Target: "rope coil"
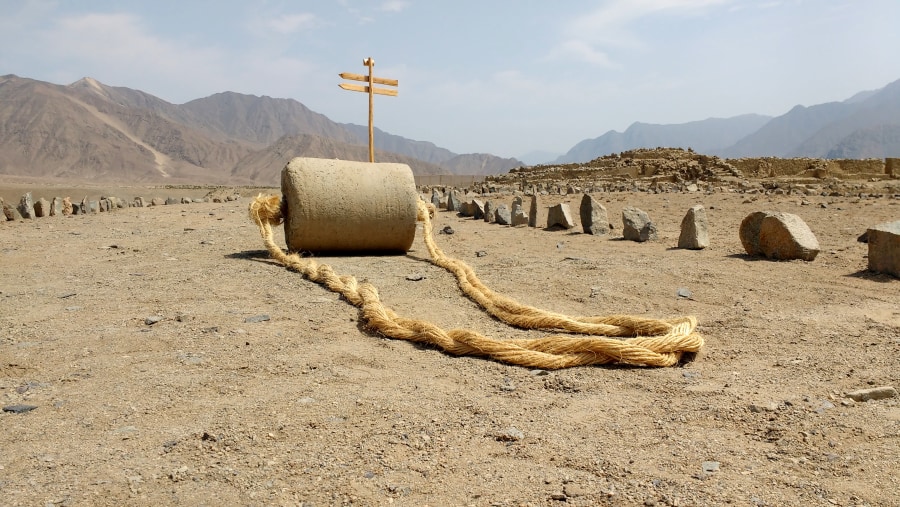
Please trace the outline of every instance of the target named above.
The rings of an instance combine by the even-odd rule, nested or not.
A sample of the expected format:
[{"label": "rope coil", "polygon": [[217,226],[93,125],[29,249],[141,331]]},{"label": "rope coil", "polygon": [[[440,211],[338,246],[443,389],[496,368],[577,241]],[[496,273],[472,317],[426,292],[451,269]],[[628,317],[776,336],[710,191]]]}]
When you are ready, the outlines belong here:
[{"label": "rope coil", "polygon": [[669,319],[653,319],[624,315],[596,316],[569,316],[524,305],[491,290],[480,281],[471,267],[459,260],[447,257],[434,241],[432,219],[436,210],[432,204],[418,200],[418,220],[424,223],[424,241],[433,263],[454,274],[462,291],[494,317],[514,327],[579,334],[588,336],[558,335],[532,339],[493,339],[471,330],[459,329],[445,330],[429,322],[401,317],[383,304],[375,287],[368,283],[359,283],[353,276],[336,274],[330,266],[294,253],[287,253],[275,244],[273,228],[283,222],[281,199],[278,195],[265,196],[260,193],[249,206],[250,217],[256,223],[270,256],[288,269],[299,273],[308,279],[342,295],[347,301],[361,309],[364,322],[368,328],[388,337],[433,345],[451,354],[487,357],[505,363],[539,369],[557,369],[578,366],[618,363],[640,366],[666,367],[678,364],[685,353],[698,353],[704,345],[703,337],[695,331],[697,320],[691,316]]}]

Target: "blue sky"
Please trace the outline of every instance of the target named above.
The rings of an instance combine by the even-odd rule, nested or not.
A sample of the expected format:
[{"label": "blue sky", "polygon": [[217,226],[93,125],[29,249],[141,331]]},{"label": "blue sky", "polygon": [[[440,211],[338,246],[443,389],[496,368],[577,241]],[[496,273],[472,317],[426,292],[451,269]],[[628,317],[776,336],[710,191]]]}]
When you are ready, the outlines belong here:
[{"label": "blue sky", "polygon": [[613,130],[622,131],[635,121],[666,124],[751,113],[781,115],[794,106],[843,100],[860,91],[879,88],[900,78],[899,2],[895,0],[622,0],[590,1],[390,0],[242,1],[220,0],[92,1],[0,0],[0,72],[61,84],[89,76],[109,85],[139,89],[176,104],[226,91],[294,99],[338,122],[367,125],[367,95],[338,89],[339,72],[365,73],[363,58],[374,57],[376,76],[399,79],[399,97],[375,96],[375,127],[412,139],[429,141],[458,153],[483,152],[516,157],[537,149],[563,153],[580,141]]}]

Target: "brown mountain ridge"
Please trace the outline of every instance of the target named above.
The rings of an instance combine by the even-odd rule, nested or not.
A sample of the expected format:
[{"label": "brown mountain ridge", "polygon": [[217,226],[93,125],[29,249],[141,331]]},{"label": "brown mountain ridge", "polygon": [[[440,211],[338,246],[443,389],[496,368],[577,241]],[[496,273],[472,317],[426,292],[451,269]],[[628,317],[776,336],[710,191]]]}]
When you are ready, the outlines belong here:
[{"label": "brown mountain ridge", "polygon": [[[280,169],[294,156],[368,160],[367,138],[360,139],[359,126],[338,124],[292,99],[281,99],[224,92],[177,106],[139,90],[108,86],[88,77],[66,86],[10,75],[0,77],[0,175],[46,180],[129,183],[278,185]],[[503,159],[487,154],[459,155],[426,143],[388,134],[379,130],[376,134],[376,161],[407,163],[416,174],[495,174],[523,164],[516,159]],[[423,160],[410,155],[414,154],[437,162]]]}]

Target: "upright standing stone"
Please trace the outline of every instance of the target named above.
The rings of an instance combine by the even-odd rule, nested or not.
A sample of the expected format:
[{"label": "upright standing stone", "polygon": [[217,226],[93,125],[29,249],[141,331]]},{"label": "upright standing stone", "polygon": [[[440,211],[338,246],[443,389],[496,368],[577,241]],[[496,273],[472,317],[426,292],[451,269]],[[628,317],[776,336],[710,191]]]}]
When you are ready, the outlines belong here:
[{"label": "upright standing stone", "polygon": [[707,215],[703,206],[698,204],[690,208],[681,223],[681,230],[678,243],[678,248],[687,249],[703,249],[709,246],[708,225]]},{"label": "upright standing stone", "polygon": [[152,206],[159,206],[164,205],[165,201],[162,198],[158,197],[153,197],[150,202],[151,207]]},{"label": "upright standing stone", "polygon": [[547,220],[547,227],[550,228],[556,226],[560,226],[566,229],[574,228],[575,224],[572,219],[570,210],[567,203],[561,203],[549,208]]},{"label": "upright standing stone", "polygon": [[495,211],[495,222],[500,225],[511,225],[512,222],[511,215],[509,208],[504,204],[500,204]]},{"label": "upright standing stone", "polygon": [[2,207],[3,215],[7,221],[16,221],[22,218],[20,214],[16,208],[8,203],[3,203]]},{"label": "upright standing stone", "polygon": [[524,226],[528,225],[529,219],[528,215],[524,211],[522,203],[518,202],[514,202],[512,209],[512,227]]},{"label": "upright standing stone", "polygon": [[472,215],[475,220],[480,220],[484,219],[485,211],[485,204],[481,201],[477,199],[472,199]]},{"label": "upright standing stone", "polygon": [[73,214],[73,205],[70,197],[66,196],[68,197],[63,198],[62,205],[62,213],[65,217]]},{"label": "upright standing stone", "polygon": [[900,221],[896,221],[877,225],[867,230],[868,240],[868,269],[875,272],[888,273],[900,279]]},{"label": "upright standing stone", "polygon": [[50,202],[43,197],[34,202],[34,216],[37,218],[47,217],[51,215],[51,211]]},{"label": "upright standing stone", "polygon": [[139,196],[134,198],[133,202],[133,206],[136,207],[145,207],[145,203],[143,198]]},{"label": "upright standing stone", "polygon": [[622,213],[623,225],[623,235],[624,239],[638,242],[645,242],[651,240],[656,241],[658,237],[656,226],[650,219],[646,212],[634,207],[629,206],[623,209]]},{"label": "upright standing stone", "polygon": [[814,234],[800,217],[794,214],[779,212],[755,212],[745,217],[740,226],[739,235],[746,252],[753,256],[764,256],[768,258],[780,260],[788,260],[801,259],[807,261],[813,261],[819,252],[819,244]]},{"label": "upright standing stone", "polygon": [[438,189],[434,188],[432,192],[431,201],[436,210],[441,208],[441,194]]},{"label": "upright standing stone", "polygon": [[50,206],[50,216],[57,216],[62,214],[61,198],[57,197],[53,197]]},{"label": "upright standing stone", "polygon": [[23,219],[33,219],[35,215],[33,198],[31,192],[28,192],[21,197],[20,202],[17,208],[19,213]]},{"label": "upright standing stone", "polygon": [[538,227],[538,211],[541,204],[539,194],[535,193],[531,196],[531,200],[529,214],[529,221],[528,223],[529,227]]},{"label": "upright standing stone", "polygon": [[79,207],[79,210],[81,214],[88,214],[90,210],[90,207],[89,202],[86,196],[82,199],[82,200]]},{"label": "upright standing stone", "polygon": [[488,223],[492,223],[496,221],[495,210],[496,212],[496,207],[492,201],[489,200],[485,203],[483,220]]},{"label": "upright standing stone", "polygon": [[459,211],[461,203],[459,193],[456,189],[450,191],[447,202],[447,211]]},{"label": "upright standing stone", "polygon": [[584,233],[594,235],[604,235],[609,233],[609,222],[607,209],[598,201],[588,194],[584,194],[580,206],[580,218]]}]

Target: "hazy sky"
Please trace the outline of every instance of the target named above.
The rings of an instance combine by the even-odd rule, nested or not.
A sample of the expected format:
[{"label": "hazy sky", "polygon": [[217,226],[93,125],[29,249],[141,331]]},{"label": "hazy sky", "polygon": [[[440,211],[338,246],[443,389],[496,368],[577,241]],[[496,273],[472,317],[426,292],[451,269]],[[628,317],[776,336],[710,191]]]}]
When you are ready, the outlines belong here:
[{"label": "hazy sky", "polygon": [[375,58],[375,76],[399,79],[399,97],[375,96],[375,127],[412,139],[429,141],[458,153],[486,152],[508,157],[539,150],[563,153],[580,141],[613,130],[622,131],[635,121],[666,124],[751,113],[781,115],[794,106],[843,100],[860,91],[879,88],[900,78],[900,1],[894,0],[531,0],[245,1],[217,0],[94,1],[0,0],[0,72],[66,85],[88,75],[108,85],[136,88],[176,104],[226,91],[294,99],[338,122],[367,125],[367,95],[338,89],[339,72],[365,73],[364,57]]}]

